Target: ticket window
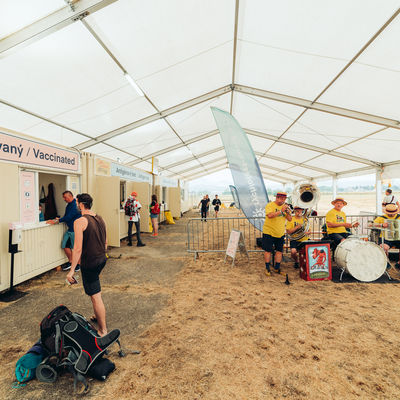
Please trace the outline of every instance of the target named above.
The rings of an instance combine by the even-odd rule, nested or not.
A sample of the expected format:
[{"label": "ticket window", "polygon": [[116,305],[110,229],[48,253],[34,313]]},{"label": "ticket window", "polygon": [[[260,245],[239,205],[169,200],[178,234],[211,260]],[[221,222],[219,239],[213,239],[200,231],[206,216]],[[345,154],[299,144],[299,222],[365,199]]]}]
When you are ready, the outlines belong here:
[{"label": "ticket window", "polygon": [[126,189],[127,191],[126,185],[126,181],[120,181],[120,209],[123,209],[125,201],[126,201],[127,197]]},{"label": "ticket window", "polygon": [[[54,195],[54,201],[56,208],[57,216],[61,217],[64,215],[65,211],[66,204],[63,198],[62,193],[67,190],[67,176],[63,175],[38,172],[38,186],[39,202],[44,196],[48,196],[49,190],[48,188],[50,183],[53,183]],[[45,209],[46,205],[44,203],[40,203],[42,207],[42,212],[45,216]],[[43,193],[42,186],[44,190]]]}]

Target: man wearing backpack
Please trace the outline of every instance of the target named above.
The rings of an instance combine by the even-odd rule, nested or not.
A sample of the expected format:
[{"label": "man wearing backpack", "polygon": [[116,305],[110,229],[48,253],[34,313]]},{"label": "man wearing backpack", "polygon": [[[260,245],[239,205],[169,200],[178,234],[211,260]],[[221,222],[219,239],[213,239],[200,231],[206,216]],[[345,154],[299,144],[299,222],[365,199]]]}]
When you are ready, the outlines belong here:
[{"label": "man wearing backpack", "polygon": [[140,234],[140,216],[139,211],[141,208],[140,202],[136,199],[137,193],[133,191],[126,201],[124,208],[125,212],[126,219],[128,222],[128,246],[132,246],[132,228],[134,223],[136,227],[137,244],[138,248],[146,245],[141,241]]}]

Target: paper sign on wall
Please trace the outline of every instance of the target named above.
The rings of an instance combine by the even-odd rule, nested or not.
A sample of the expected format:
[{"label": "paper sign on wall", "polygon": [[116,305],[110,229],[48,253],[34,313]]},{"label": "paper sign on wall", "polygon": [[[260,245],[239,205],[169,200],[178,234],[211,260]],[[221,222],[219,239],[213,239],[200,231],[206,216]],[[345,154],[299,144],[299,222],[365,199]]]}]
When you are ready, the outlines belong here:
[{"label": "paper sign on wall", "polygon": [[22,171],[20,174],[20,219],[23,224],[29,223],[33,223],[37,221],[38,209],[36,202],[36,193],[35,176],[33,172]]}]

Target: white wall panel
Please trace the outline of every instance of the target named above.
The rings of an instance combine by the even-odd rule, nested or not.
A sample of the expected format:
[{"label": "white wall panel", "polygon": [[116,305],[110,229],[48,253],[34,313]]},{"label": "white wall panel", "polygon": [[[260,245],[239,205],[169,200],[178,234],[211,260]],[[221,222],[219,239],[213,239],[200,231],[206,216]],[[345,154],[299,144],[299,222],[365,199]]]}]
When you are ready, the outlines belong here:
[{"label": "white wall panel", "polygon": [[70,127],[95,137],[128,124],[135,121],[156,113],[154,107],[143,97],[139,96],[128,82],[124,81],[123,86],[104,94],[103,96],[94,99],[88,103],[61,114],[57,116],[56,120]]},{"label": "white wall panel", "polygon": [[257,44],[245,42],[238,42],[237,83],[257,88],[290,95],[310,99],[314,99],[332,79],[345,65],[345,61],[330,58],[326,58],[274,48],[267,47]]},{"label": "white wall panel", "polygon": [[384,23],[394,12],[400,6],[397,0],[381,2],[374,0],[338,0],[331,2],[316,0],[283,0],[279,1],[267,0],[241,0],[240,5],[240,23],[239,38],[245,40],[285,49],[328,57],[340,58],[349,60]]},{"label": "white wall panel", "polygon": [[160,119],[115,137],[106,141],[106,142],[130,152],[132,152],[136,155],[143,156],[182,142],[176,135],[164,120]]},{"label": "white wall panel", "polygon": [[305,168],[308,165],[330,170],[333,172],[343,172],[347,170],[355,169],[359,168],[366,167],[366,165],[348,160],[328,155],[323,155],[310,160],[303,164]]},{"label": "white wall panel", "polygon": [[274,142],[274,141],[258,137],[253,135],[247,134],[247,136],[254,151],[255,152],[260,152],[264,153]]},{"label": "white wall panel", "polygon": [[39,2],[35,2],[31,0],[1,0],[0,5],[1,9],[0,18],[0,39],[25,27],[57,10],[66,7],[64,0],[42,0]]},{"label": "white wall panel", "polygon": [[186,140],[216,129],[216,124],[211,111],[210,107],[216,107],[229,112],[230,106],[231,93],[216,98],[172,115],[168,117],[168,120],[185,141]]},{"label": "white wall panel", "polygon": [[172,151],[161,155],[156,157],[159,161],[159,164],[162,166],[168,165],[185,159],[189,158],[193,156],[191,152],[186,148],[188,147],[182,147],[180,148]]},{"label": "white wall panel", "polygon": [[[0,60],[0,92],[3,99],[26,109],[47,117],[56,119],[59,114],[82,106],[109,93],[118,88],[125,86],[127,82],[121,71],[104,50],[80,22],[77,22],[35,42]],[[132,98],[136,97],[132,93]]]},{"label": "white wall panel", "polygon": [[145,78],[138,79],[137,82],[142,89],[159,109],[164,109],[201,95],[231,83],[232,73],[232,63],[233,43],[229,42],[219,47],[206,52],[184,61]]},{"label": "white wall panel", "polygon": [[[88,17],[88,21],[95,23],[100,36],[127,69],[134,79],[139,80],[183,62],[218,45],[233,39],[234,13],[235,3],[229,0],[204,0],[200,2],[195,0],[144,1],[140,0],[120,0]],[[202,74],[201,65],[195,69]]]},{"label": "white wall panel", "polygon": [[391,128],[389,128],[353,144],[348,145],[340,149],[340,151],[352,154],[360,153],[366,158],[376,162],[385,163],[400,160],[400,134],[398,130]]},{"label": "white wall panel", "polygon": [[209,150],[210,150],[223,146],[221,139],[219,135],[216,135],[200,141],[199,141],[189,145],[189,147],[194,154],[200,154]]},{"label": "white wall panel", "polygon": [[268,151],[267,155],[272,155],[292,160],[295,162],[302,162],[311,158],[319,155],[320,153],[313,151],[281,143],[275,143],[272,148]]},{"label": "white wall panel", "polygon": [[320,101],[385,117],[400,120],[400,113],[398,105],[400,102],[400,55],[398,50],[400,33],[400,21],[398,16],[363,53],[356,61],[321,98]]},{"label": "white wall panel", "polygon": [[260,98],[261,97],[252,96],[237,92],[234,92],[233,114],[243,128],[262,132],[278,136],[297,118],[304,109],[304,108]]}]

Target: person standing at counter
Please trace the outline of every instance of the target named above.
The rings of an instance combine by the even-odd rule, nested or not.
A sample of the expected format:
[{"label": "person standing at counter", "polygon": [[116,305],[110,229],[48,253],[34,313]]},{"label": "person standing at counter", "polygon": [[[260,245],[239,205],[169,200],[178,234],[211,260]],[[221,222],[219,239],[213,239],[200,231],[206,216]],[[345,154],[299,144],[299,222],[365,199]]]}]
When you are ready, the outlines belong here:
[{"label": "person standing at counter", "polygon": [[71,268],[67,276],[67,280],[72,284],[77,282],[73,276],[80,259],[81,260],[82,276],[82,281],[85,293],[91,298],[94,314],[99,328],[98,332],[101,337],[107,335],[106,318],[106,313],[101,294],[101,288],[99,276],[105,265],[107,260],[106,255],[107,245],[106,226],[102,217],[94,213],[91,209],[93,201],[92,197],[86,193],[77,195],[78,206],[83,216],[74,221],[75,243],[72,254],[72,259]]},{"label": "person standing at counter", "polygon": [[133,223],[135,223],[136,229],[137,243],[137,247],[141,247],[146,245],[141,241],[140,234],[140,216],[139,211],[141,208],[140,202],[136,199],[137,193],[133,191],[126,201],[124,207],[126,218],[128,222],[128,246],[132,246],[132,231]]},{"label": "person standing at counter", "polygon": [[[77,206],[76,200],[73,195],[72,191],[64,191],[63,194],[63,199],[67,204],[63,218],[58,218],[46,221],[47,224],[67,223],[68,229],[64,235],[61,246],[63,248],[68,259],[67,265],[63,267],[63,270],[68,270],[71,268],[72,256],[72,250],[74,246],[74,221],[82,216]],[[75,271],[78,272],[80,268],[79,263]]]}]

